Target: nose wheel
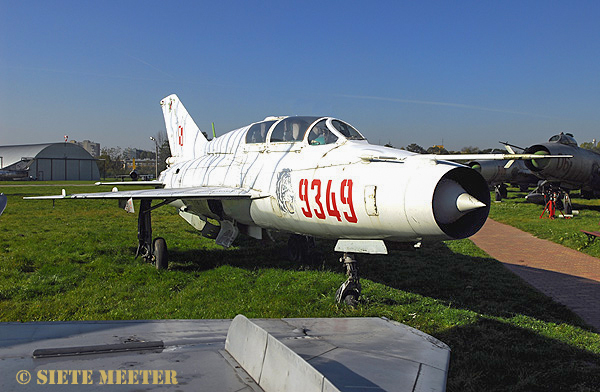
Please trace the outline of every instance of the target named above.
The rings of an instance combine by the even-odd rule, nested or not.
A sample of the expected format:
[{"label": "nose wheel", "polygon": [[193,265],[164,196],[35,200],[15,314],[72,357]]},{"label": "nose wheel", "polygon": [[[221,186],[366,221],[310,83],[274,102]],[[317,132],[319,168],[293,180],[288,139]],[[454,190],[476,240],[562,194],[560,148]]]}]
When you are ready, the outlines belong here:
[{"label": "nose wheel", "polygon": [[339,303],[344,303],[350,306],[355,306],[358,304],[358,300],[361,293],[361,283],[360,285],[357,262],[353,255],[345,252],[340,260],[346,267],[347,279],[336,292],[336,301]]}]

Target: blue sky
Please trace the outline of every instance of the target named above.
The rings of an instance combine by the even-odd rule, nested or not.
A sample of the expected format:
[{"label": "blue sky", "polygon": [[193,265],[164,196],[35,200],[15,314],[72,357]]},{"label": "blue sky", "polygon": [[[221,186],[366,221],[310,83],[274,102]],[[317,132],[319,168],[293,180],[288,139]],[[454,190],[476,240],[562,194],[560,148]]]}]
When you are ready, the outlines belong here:
[{"label": "blue sky", "polygon": [[580,143],[600,136],[600,1],[316,1],[288,2],[234,1],[0,1],[0,145],[62,141],[65,134],[76,140],[90,139],[106,146],[154,148],[148,137],[164,128],[159,102],[166,94],[177,93],[199,126],[208,132],[213,121],[219,134],[271,115],[330,115],[346,120],[359,129],[374,144],[390,143],[398,147],[414,143],[427,147],[442,143],[452,150],[466,146],[497,147],[499,139],[523,146],[547,140],[554,132],[571,131]]}]

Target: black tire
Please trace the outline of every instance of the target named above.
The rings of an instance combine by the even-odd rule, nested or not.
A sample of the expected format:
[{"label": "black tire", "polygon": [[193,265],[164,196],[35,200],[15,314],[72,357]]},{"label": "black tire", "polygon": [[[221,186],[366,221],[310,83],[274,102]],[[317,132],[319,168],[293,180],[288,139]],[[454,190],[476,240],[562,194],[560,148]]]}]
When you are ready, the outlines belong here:
[{"label": "black tire", "polygon": [[352,292],[344,297],[344,303],[348,306],[352,307],[356,307],[358,304],[359,303],[358,298],[359,296],[357,292]]},{"label": "black tire", "polygon": [[168,254],[166,242],[164,238],[158,237],[153,241],[153,251],[155,262],[156,269],[168,269]]},{"label": "black tire", "polygon": [[501,196],[503,199],[507,198],[508,194],[508,190],[506,185],[502,184],[500,186],[500,192]]},{"label": "black tire", "polygon": [[495,191],[495,200],[497,201],[501,201],[502,199],[502,194],[498,188],[496,188]]},{"label": "black tire", "polygon": [[308,252],[308,242],[305,236],[295,234],[291,234],[288,240],[287,254],[289,260],[294,262],[301,263],[307,260]]},{"label": "black tire", "polygon": [[336,300],[340,303],[345,303],[347,306],[354,307],[359,304],[360,291],[360,287],[354,283],[343,284],[336,292]]},{"label": "black tire", "polygon": [[564,209],[564,213],[568,215],[572,215],[572,210],[573,212],[572,205],[570,199],[568,195],[564,195],[566,196],[563,199]]}]

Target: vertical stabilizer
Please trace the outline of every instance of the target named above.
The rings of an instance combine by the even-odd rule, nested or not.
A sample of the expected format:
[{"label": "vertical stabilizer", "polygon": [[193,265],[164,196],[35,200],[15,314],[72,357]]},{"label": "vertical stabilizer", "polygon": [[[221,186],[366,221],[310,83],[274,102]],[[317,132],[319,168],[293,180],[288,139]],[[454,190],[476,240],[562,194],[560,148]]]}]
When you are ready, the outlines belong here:
[{"label": "vertical stabilizer", "polygon": [[172,157],[175,158],[171,161],[187,160],[196,158],[203,155],[204,145],[208,142],[177,96],[173,94],[164,98],[161,102]]}]

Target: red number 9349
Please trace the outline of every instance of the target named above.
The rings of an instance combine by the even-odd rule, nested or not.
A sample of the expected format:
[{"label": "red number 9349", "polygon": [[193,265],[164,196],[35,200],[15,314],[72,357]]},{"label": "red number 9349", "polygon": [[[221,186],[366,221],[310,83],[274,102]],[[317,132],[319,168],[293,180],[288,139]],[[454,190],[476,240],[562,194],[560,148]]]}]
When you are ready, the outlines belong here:
[{"label": "red number 9349", "polygon": [[[338,197],[335,191],[332,191],[332,180],[328,180],[325,189],[320,179],[313,179],[310,183],[310,188],[308,179],[301,179],[299,183],[299,198],[306,204],[302,208],[303,215],[311,219],[315,215],[319,219],[326,219],[327,216],[334,217],[339,221],[342,221],[342,215],[345,220],[350,223],[357,223],[357,217],[354,210],[352,195],[353,181],[350,179],[344,179],[341,183],[339,189],[339,201],[342,206],[342,212],[338,209],[337,204]],[[325,207],[323,204],[323,197],[324,201]]]}]

